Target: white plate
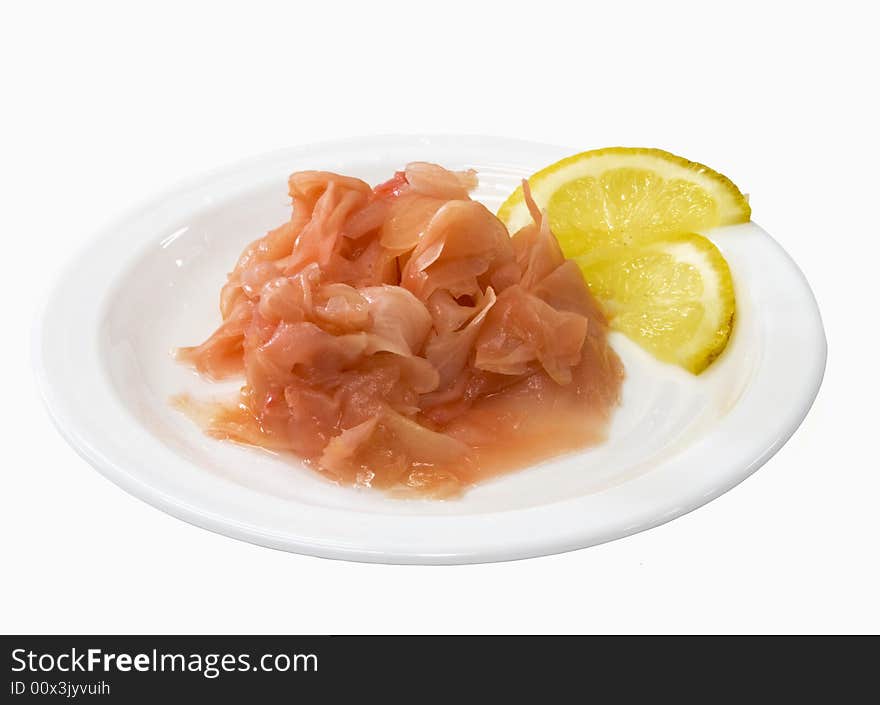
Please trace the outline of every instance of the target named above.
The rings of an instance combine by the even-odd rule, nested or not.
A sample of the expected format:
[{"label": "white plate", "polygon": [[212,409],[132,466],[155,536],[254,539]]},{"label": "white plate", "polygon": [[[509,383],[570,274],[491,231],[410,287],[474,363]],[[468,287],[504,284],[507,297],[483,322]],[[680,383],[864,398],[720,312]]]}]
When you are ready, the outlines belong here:
[{"label": "white plate", "polygon": [[730,263],[736,286],[738,313],[734,336],[725,354],[700,378],[657,362],[620,336],[611,338],[627,369],[622,401],[606,444],[482,484],[454,501],[391,499],[376,491],[337,487],[307,469],[267,453],[212,440],[167,404],[169,396],[184,391],[208,398],[235,387],[207,384],[169,357],[171,348],[200,341],[216,327],[218,290],[244,244],[290,217],[285,179],[291,171],[314,168],[338,171],[378,183],[410,160],[432,160],[453,168],[475,167],[481,176],[477,197],[494,210],[523,177],[577,149],[474,136],[369,137],[297,148],[252,159],[179,187],[139,209],[102,233],[67,269],[48,300],[34,347],[42,393],[61,432],[81,455],[123,489],[181,519],[230,536],[275,548],[326,557],[378,562],[447,564],[515,559],[582,548],[656,526],[708,502],[743,480],[771,457],[800,425],[818,390],[825,366],[826,345],[819,312],[806,280],[788,255],[757,225],[747,224],[709,232]]}]

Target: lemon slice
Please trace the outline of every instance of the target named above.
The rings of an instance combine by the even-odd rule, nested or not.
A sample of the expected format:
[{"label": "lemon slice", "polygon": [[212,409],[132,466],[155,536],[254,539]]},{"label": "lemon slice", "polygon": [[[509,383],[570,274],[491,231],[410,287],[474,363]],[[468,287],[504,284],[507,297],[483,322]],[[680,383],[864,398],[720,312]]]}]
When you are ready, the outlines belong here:
[{"label": "lemon slice", "polygon": [[[751,212],[747,199],[729,179],[708,167],[658,149],[614,147],[584,152],[564,159],[541,170],[529,178],[530,191],[538,207],[547,211],[551,227],[567,257],[573,257],[610,242],[630,244],[637,240],[681,232],[702,231],[721,225],[748,222]],[[512,233],[532,221],[520,186],[501,207],[498,215]]]},{"label": "lemon slice", "polygon": [[679,365],[695,374],[700,373],[722,352],[730,336],[735,310],[734,290],[728,264],[712,242],[698,234],[688,233],[671,235],[633,245],[607,245],[575,258],[594,296],[602,302],[612,327],[625,334],[661,360]]}]

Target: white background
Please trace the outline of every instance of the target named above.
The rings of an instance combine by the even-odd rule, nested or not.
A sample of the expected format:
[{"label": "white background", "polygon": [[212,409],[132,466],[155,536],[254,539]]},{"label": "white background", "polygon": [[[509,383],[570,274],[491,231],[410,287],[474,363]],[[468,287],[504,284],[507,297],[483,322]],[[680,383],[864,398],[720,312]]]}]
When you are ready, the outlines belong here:
[{"label": "white background", "polygon": [[[0,15],[0,68],[4,106],[0,112],[0,208],[3,247],[4,371],[0,628],[5,632],[777,632],[880,631],[880,478],[878,471],[878,189],[877,42],[867,3],[759,3],[409,2],[242,3],[4,3]],[[241,543],[182,523],[123,493],[80,460],[52,428],[31,381],[28,341],[36,301],[62,263],[103,224],[145,197],[178,180],[251,154],[327,138],[394,132],[455,132],[503,135],[589,148],[618,144],[661,147],[712,165],[750,193],[754,218],[780,241],[807,274],[823,313],[829,344],[828,373],[813,410],[790,442],[757,474],[718,500],[661,528],[599,547],[564,555],[504,564],[447,568],[360,565],[295,556]]]}]

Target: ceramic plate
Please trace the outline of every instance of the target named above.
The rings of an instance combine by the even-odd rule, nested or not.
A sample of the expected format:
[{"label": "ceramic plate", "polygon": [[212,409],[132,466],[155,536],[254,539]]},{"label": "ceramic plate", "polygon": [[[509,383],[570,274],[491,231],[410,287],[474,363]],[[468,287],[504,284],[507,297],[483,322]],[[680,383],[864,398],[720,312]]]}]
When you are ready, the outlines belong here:
[{"label": "ceramic plate", "polygon": [[84,458],[123,489],[175,516],[208,529],[265,546],[324,557],[392,563],[461,563],[516,559],[586,547],[656,526],[712,500],[754,472],[782,446],[805,416],[820,386],[827,349],[819,312],[807,281],[783,249],[754,222],[707,232],[728,260],[735,282],[738,308],[734,335],[725,353],[699,378],[657,361],[618,334],[611,338],[628,371],[607,443],[487,482],[450,501],[393,499],[373,490],[339,487],[289,459],[209,438],[168,403],[171,396],[185,391],[202,398],[218,398],[238,386],[209,384],[170,358],[171,348],[203,340],[218,324],[217,298],[221,283],[245,244],[289,218],[286,176],[301,168],[337,171],[378,183],[411,160],[433,160],[453,169],[476,168],[481,180],[475,196],[494,211],[522,178],[578,149],[475,136],[369,137],[290,149],[249,160],[178,187],[133,212],[100,234],[68,267],[48,299],[36,337],[35,352],[41,389],[58,429]]}]

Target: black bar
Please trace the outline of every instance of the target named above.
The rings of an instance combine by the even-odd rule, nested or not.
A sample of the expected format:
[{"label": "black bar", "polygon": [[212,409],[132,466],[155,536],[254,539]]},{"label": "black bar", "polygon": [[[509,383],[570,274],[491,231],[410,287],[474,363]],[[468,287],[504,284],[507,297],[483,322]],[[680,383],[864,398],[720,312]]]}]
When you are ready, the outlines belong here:
[{"label": "black bar", "polygon": [[8,671],[1,701],[176,702],[198,697],[193,702],[293,702],[301,698],[333,702],[338,698],[403,699],[409,702],[440,698],[470,701],[478,692],[497,698],[507,694],[550,702],[574,700],[626,701],[647,696],[715,702],[719,697],[765,698],[771,695],[788,701],[799,689],[814,697],[825,695],[835,703],[864,698],[877,688],[866,685],[878,662],[878,641],[868,638],[851,650],[840,644],[841,639],[685,637],[452,637],[246,636],[3,636]]}]

